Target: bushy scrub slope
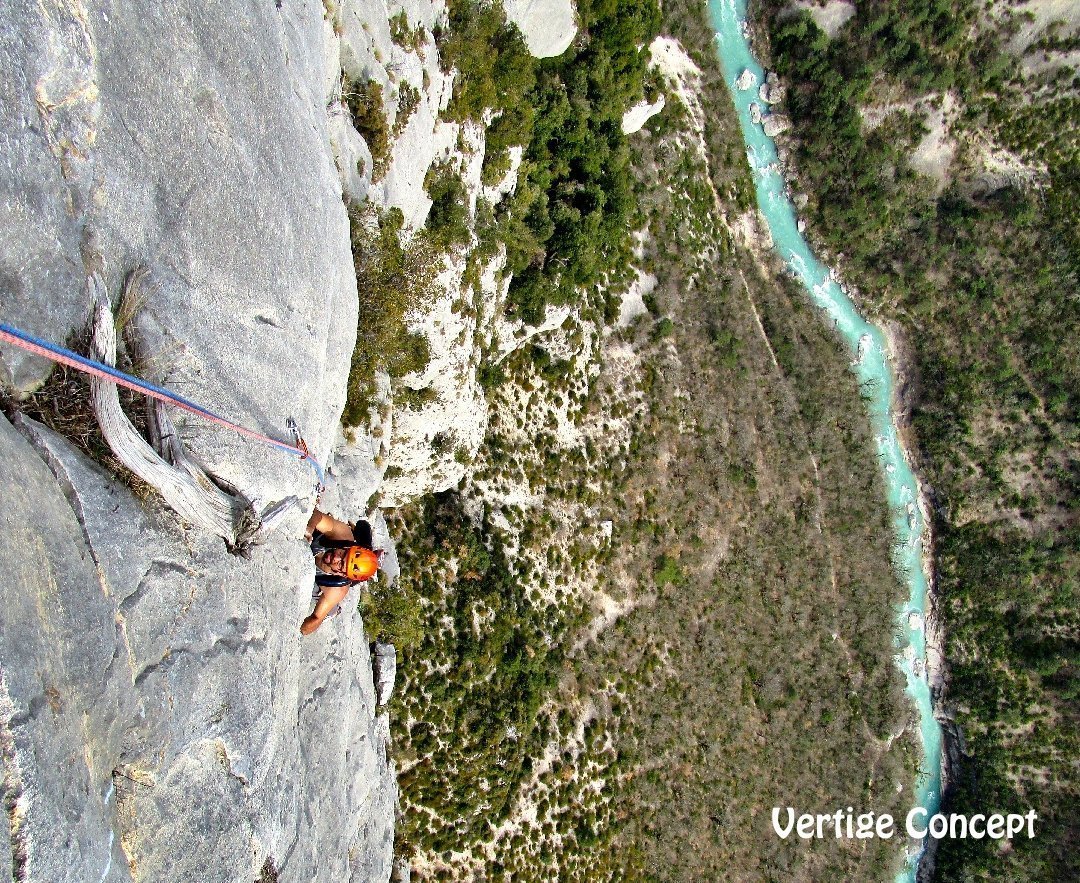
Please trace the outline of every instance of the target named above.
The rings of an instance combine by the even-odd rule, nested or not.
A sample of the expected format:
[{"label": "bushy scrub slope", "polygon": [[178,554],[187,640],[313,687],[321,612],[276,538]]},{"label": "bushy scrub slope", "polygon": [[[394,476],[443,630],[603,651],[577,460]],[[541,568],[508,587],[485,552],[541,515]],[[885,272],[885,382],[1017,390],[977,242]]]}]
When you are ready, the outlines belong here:
[{"label": "bushy scrub slope", "polygon": [[[1080,564],[1078,439],[1080,306],[1075,296],[1080,278],[1077,97],[1076,71],[1066,65],[1044,69],[1047,58],[1070,45],[1050,34],[1017,58],[1014,37],[1027,20],[1002,4],[866,2],[832,41],[806,16],[781,15],[783,3],[766,3],[763,17],[776,67],[789,82],[789,107],[799,138],[791,153],[807,193],[810,230],[840,264],[870,314],[899,322],[911,347],[913,426],[923,474],[933,492],[938,574],[951,679],[948,701],[963,731],[962,757],[948,809],[986,813],[1002,807],[1036,807],[1042,821],[1039,836],[1003,852],[994,841],[946,841],[939,852],[938,879],[1067,879],[1080,873],[1075,852],[1078,749],[1077,574]],[[926,133],[925,116],[913,107],[926,100],[957,107],[946,134],[956,151],[940,189],[912,167],[911,154]]]},{"label": "bushy scrub slope", "polygon": [[[403,806],[398,848],[422,878],[511,880],[888,879],[900,861],[900,843],[782,842],[772,834],[768,811],[776,804],[830,812],[842,803],[902,815],[916,772],[909,717],[891,636],[900,589],[891,568],[888,514],[869,429],[843,349],[803,296],[736,244],[724,217],[745,206],[745,162],[725,92],[702,95],[708,124],[704,141],[670,81],[650,72],[650,88],[669,92],[668,109],[628,142],[615,121],[644,87],[644,62],[619,51],[620,40],[645,20],[629,7],[581,5],[587,36],[564,58],[535,65],[533,98],[550,86],[549,104],[532,103],[525,163],[514,208],[494,221],[533,236],[535,289],[512,288],[510,300],[519,316],[550,303],[572,306],[566,320],[480,370],[492,416],[485,443],[458,489],[402,507],[396,515],[403,583],[420,598],[421,622],[401,661],[402,680],[392,713]],[[607,212],[624,212],[614,251],[607,251],[578,200],[613,166],[574,152],[559,155],[563,133],[576,126],[583,145],[601,136],[615,147],[622,179],[600,186]],[[673,4],[667,14],[711,82],[722,86],[702,10]],[[452,10],[449,32],[477,27],[500,53],[518,57],[515,41]],[[600,86],[628,70],[638,71],[612,102]],[[555,216],[577,206],[574,236],[556,234]],[[620,304],[643,296],[644,314],[617,324]],[[477,113],[462,86],[459,112]],[[625,265],[598,271],[616,253]]]}]

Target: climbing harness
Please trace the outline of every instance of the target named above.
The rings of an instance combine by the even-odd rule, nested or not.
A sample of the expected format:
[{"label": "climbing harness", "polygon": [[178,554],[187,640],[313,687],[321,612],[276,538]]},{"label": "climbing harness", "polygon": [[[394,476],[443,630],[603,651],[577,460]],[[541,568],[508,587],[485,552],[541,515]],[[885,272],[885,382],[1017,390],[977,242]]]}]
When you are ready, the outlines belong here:
[{"label": "climbing harness", "polygon": [[34,354],[170,404],[237,432],[242,435],[282,451],[297,455],[310,466],[315,473],[317,481],[316,494],[320,494],[324,488],[325,481],[323,469],[310,452],[300,433],[296,421],[290,416],[287,424],[297,444],[291,445],[247,428],[211,411],[184,397],[96,360],[78,354],[66,348],[44,340],[0,321],[0,341],[12,344]]}]

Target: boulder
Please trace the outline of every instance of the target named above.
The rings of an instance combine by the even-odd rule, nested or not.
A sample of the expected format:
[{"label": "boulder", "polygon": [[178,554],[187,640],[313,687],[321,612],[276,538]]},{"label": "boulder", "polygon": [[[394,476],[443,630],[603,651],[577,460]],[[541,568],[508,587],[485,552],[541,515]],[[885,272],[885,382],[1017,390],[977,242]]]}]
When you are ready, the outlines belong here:
[{"label": "boulder", "polygon": [[758,91],[759,98],[764,102],[771,105],[779,103],[783,100],[785,91],[778,78],[775,72],[769,72],[764,83],[761,84]]},{"label": "boulder", "polygon": [[538,58],[554,57],[562,54],[572,43],[577,31],[574,6],[571,0],[504,0],[503,6],[508,20],[514,23],[522,33],[531,54]]},{"label": "boulder", "polygon": [[747,68],[743,70],[735,81],[735,86],[738,90],[743,91],[751,89],[757,82],[757,78],[753,71]]},{"label": "boulder", "polygon": [[791,122],[786,116],[774,113],[768,115],[763,118],[762,122],[765,134],[771,138],[791,129]]},{"label": "boulder", "polygon": [[661,93],[654,102],[650,103],[643,100],[627,110],[623,117],[621,127],[624,134],[632,134],[640,130],[650,118],[661,112],[665,105],[665,96]]},{"label": "boulder", "polygon": [[761,124],[762,118],[761,108],[756,102],[752,102],[749,106],[749,115],[752,123],[757,124]]},{"label": "boulder", "polygon": [[385,705],[391,697],[394,689],[396,677],[396,647],[390,643],[376,642],[374,646],[374,656],[372,661],[375,687],[378,705]]}]

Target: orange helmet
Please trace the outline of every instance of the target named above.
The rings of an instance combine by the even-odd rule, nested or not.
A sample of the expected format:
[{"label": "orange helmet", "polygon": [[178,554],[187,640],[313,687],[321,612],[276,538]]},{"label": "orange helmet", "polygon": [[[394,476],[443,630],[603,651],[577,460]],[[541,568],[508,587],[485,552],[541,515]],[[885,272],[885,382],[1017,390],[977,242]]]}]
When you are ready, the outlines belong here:
[{"label": "orange helmet", "polygon": [[364,581],[370,579],[377,571],[379,564],[378,556],[372,550],[359,546],[352,546],[347,549],[345,564],[345,572],[348,579],[355,581]]}]

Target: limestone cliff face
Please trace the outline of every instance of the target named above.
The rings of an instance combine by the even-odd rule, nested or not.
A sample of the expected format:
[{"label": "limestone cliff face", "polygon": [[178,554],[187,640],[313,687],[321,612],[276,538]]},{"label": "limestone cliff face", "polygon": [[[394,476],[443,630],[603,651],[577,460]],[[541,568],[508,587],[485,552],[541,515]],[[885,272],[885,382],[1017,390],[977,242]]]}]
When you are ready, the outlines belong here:
[{"label": "limestone cliff face", "polygon": [[[305,512],[298,510],[248,560],[229,554],[220,540],[185,528],[152,500],[144,503],[60,437],[26,420],[0,422],[0,558],[4,571],[0,641],[0,734],[7,819],[0,854],[19,880],[255,880],[269,866],[284,880],[386,880],[390,872],[396,785],[387,756],[387,718],[376,714],[368,647],[358,614],[340,616],[303,641],[297,627],[311,607],[312,559],[302,539]],[[139,5],[46,2],[8,5],[0,31],[0,65],[4,82],[0,271],[0,318],[60,343],[84,322],[86,271],[102,267],[112,296],[131,267],[145,264],[156,284],[137,322],[156,379],[247,426],[284,438],[286,417],[296,417],[318,457],[326,458],[334,442],[356,330],[357,304],[341,178],[332,148],[339,40],[322,4]],[[186,444],[209,471],[258,502],[297,495],[310,510],[313,486],[305,465],[198,420],[179,421]],[[0,350],[0,380],[9,398],[42,383],[50,365],[6,347]]]},{"label": "limestone cliff face", "polygon": [[508,19],[516,24],[521,31],[532,54],[540,58],[558,56],[570,46],[577,32],[574,6],[567,0],[505,0],[504,5]]},{"label": "limestone cliff face", "polygon": [[[359,429],[350,442],[337,445],[335,459],[336,484],[333,500],[342,512],[359,515],[376,488],[383,503],[394,505],[425,493],[450,488],[459,482],[484,437],[489,413],[476,375],[483,351],[506,354],[532,333],[523,325],[500,322],[510,277],[502,275],[503,257],[497,257],[483,268],[478,293],[465,280],[466,254],[447,254],[436,282],[434,304],[413,322],[429,341],[431,356],[427,369],[393,384],[384,377],[385,413],[372,434]],[[455,71],[443,73],[432,33],[446,13],[443,2],[403,4],[408,26],[420,35],[413,48],[394,42],[380,4],[362,0],[344,3],[340,10],[340,56],[342,69],[353,81],[373,80],[381,84],[389,105],[388,122],[397,131],[385,176],[374,176],[372,162],[361,163],[364,173],[355,175],[356,160],[371,156],[354,131],[343,121],[334,144],[350,196],[363,197],[382,207],[402,210],[407,235],[424,226],[432,203],[424,188],[425,175],[433,163],[447,163],[460,177],[467,190],[470,216],[474,217],[478,197],[496,205],[516,187],[520,150],[513,149],[511,168],[502,182],[486,188],[480,180],[486,145],[482,126],[439,119],[451,99]],[[504,4],[508,18],[520,28],[532,53],[540,57],[562,53],[576,34],[573,6],[566,0],[550,3]],[[397,100],[404,84],[418,91],[421,100],[401,125]],[[400,407],[394,395],[404,387],[426,391],[429,401],[421,407]],[[379,465],[373,473],[359,464],[372,461]],[[476,301],[481,309],[462,309],[462,304]],[[560,311],[553,325],[562,323],[567,311]]]}]

